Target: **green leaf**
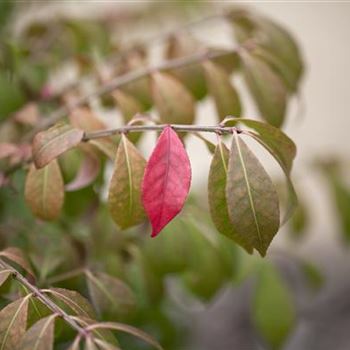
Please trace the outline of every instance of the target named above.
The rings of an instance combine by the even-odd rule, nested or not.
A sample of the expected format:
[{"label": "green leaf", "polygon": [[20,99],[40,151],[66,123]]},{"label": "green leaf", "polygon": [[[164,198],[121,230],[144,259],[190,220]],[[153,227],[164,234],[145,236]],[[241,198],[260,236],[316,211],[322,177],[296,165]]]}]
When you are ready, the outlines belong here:
[{"label": "green leaf", "polygon": [[240,119],[239,122],[257,131],[259,135],[255,139],[259,142],[273,155],[280,165],[286,174],[290,174],[292,167],[293,161],[296,155],[296,147],[293,141],[283,132],[279,129],[271,125],[254,120],[248,119]]},{"label": "green leaf", "polygon": [[60,169],[56,159],[47,164],[44,168],[38,169],[32,164],[26,179],[25,188],[25,199],[33,214],[43,220],[54,220],[59,216],[64,200],[64,185]]},{"label": "green leaf", "polygon": [[254,120],[242,119],[239,121],[241,122],[249,127],[254,129],[259,133],[258,135],[252,132],[246,132],[264,147],[277,161],[285,174],[288,192],[288,203],[286,211],[283,216],[282,224],[286,222],[292,215],[297,206],[298,200],[293,184],[290,178],[290,174],[296,153],[296,147],[293,141],[288,136],[278,129],[268,124],[259,122]]},{"label": "green leaf", "polygon": [[27,320],[28,308],[28,302],[31,295],[28,295],[25,297],[17,300],[8,305],[0,311],[0,350],[11,350],[15,349],[21,341],[25,333]]},{"label": "green leaf", "polygon": [[214,144],[210,141],[204,137],[198,132],[193,132],[192,135],[203,141],[208,150],[211,154],[214,154],[216,148],[215,144]]},{"label": "green leaf", "polygon": [[210,167],[208,183],[208,194],[210,211],[212,219],[218,231],[239,244],[249,253],[253,253],[253,246],[249,244],[246,244],[245,240],[240,239],[240,235],[235,232],[229,217],[226,196],[226,189],[227,175],[229,155],[229,151],[225,145],[220,141],[215,150]]},{"label": "green leaf", "polygon": [[194,99],[184,85],[179,81],[168,74],[158,72],[152,75],[152,92],[156,108],[157,108],[160,118],[163,123],[176,124],[192,124],[195,116]]},{"label": "green leaf", "polygon": [[283,123],[285,116],[287,104],[287,90],[283,82],[277,74],[262,60],[246,51],[241,51],[240,54],[244,76],[249,89],[262,116],[267,122],[279,128]]},{"label": "green leaf", "polygon": [[[112,93],[117,102],[117,104],[123,116],[124,124],[128,124],[132,120],[135,115],[144,111],[144,106],[132,96],[125,93],[120,90],[118,90]],[[137,143],[142,135],[142,133],[138,133],[134,132],[128,134],[128,139],[134,143]],[[143,124],[139,122],[135,125],[140,125]]]},{"label": "green leaf", "polygon": [[45,131],[40,132],[34,137],[33,144],[33,156],[34,162],[37,168],[41,168],[48,164],[51,161],[56,158],[61,154],[74,147],[79,144],[82,140],[84,134],[83,130],[76,129],[67,124],[59,123]]},{"label": "green leaf", "polygon": [[90,271],[86,271],[87,282],[90,295],[94,305],[100,314],[107,313],[122,315],[129,313],[134,308],[135,302],[134,295],[132,291],[124,282],[119,279],[101,272],[92,274]]},{"label": "green leaf", "polygon": [[241,113],[241,105],[238,94],[231,82],[228,73],[225,72],[225,70],[216,64],[210,61],[206,61],[203,65],[205,72],[208,89],[210,93],[214,100],[217,112],[218,117],[220,121],[224,119],[227,115],[232,115],[236,117],[240,117]]},{"label": "green leaf", "polygon": [[95,313],[92,306],[89,301],[77,292],[73,290],[71,290],[60,288],[52,288],[48,289],[45,289],[41,291],[47,294],[51,294],[54,298],[59,300],[69,307],[76,315],[91,318],[95,318]]},{"label": "green leaf", "polygon": [[58,315],[50,315],[50,316],[43,318],[34,324],[25,334],[19,349],[23,350],[53,350],[54,336],[54,325],[55,319]]},{"label": "green leaf", "polygon": [[293,301],[289,291],[273,266],[267,265],[262,267],[255,292],[253,311],[253,321],[257,329],[261,335],[273,349],[280,349],[285,342],[295,323],[296,315]]},{"label": "green leaf", "polygon": [[291,86],[293,90],[297,90],[297,85],[303,73],[303,64],[299,48],[298,48],[294,39],[290,33],[275,22],[265,18],[259,18],[257,22],[258,28],[260,32],[258,35],[260,38],[261,45],[269,52],[278,58],[286,67],[289,71]]},{"label": "green leaf", "polygon": [[[196,63],[170,70],[169,72],[186,86],[186,87],[196,99],[200,100],[205,96],[207,92],[204,74],[202,67]],[[196,53],[202,48],[202,44],[199,43],[195,38],[191,36],[187,33],[184,35],[178,35],[170,37],[167,41],[168,46],[166,49],[166,59],[174,59],[188,56],[192,55]]]},{"label": "green leaf", "polygon": [[120,228],[125,229],[140,223],[146,218],[141,200],[141,185],[146,162],[134,145],[123,135],[120,142],[117,153],[115,163],[115,168],[109,188],[109,194],[108,198],[109,208],[113,219]]},{"label": "green leaf", "polygon": [[259,161],[235,132],[232,142],[229,161],[228,172],[228,177],[226,187],[226,193],[229,215],[234,229],[240,237],[249,247],[253,246],[264,257],[267,249],[279,227],[279,203],[276,191],[269,176]]},{"label": "green leaf", "polygon": [[102,138],[89,140],[88,144],[91,144],[100,151],[111,160],[114,160],[116,155],[117,145],[113,142],[111,138]]}]

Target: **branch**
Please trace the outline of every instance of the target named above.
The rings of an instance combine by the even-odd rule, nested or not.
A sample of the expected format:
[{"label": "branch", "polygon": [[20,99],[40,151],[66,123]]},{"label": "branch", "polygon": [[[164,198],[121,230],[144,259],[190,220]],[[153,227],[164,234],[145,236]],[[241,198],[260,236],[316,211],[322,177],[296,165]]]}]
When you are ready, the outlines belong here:
[{"label": "branch", "polygon": [[25,277],[10,265],[0,258],[0,266],[6,269],[11,271],[12,275],[20,284],[33,293],[33,297],[34,296],[38,299],[49,309],[54,313],[58,315],[64,319],[66,323],[70,325],[73,329],[77,331],[80,337],[86,337],[89,335],[89,331],[79,325],[72,317],[56,304],[39,289],[28,281]]},{"label": "branch", "polygon": [[68,106],[63,106],[52,113],[28,133],[24,138],[25,141],[29,141],[37,132],[49,127],[67,115],[72,110],[87,103],[92,98],[99,97],[105,94],[109,93],[122,86],[142,78],[154,72],[168,70],[183,67],[209,59],[212,59],[224,56],[230,53],[237,52],[241,46],[238,46],[237,48],[220,52],[209,52],[206,50],[188,56],[167,60],[158,65],[153,67],[151,66],[132,71],[123,75],[119,76],[112,80],[107,84],[102,86],[95,91],[78,99]]},{"label": "branch", "polygon": [[117,134],[133,132],[152,131],[161,131],[167,126],[171,126],[175,131],[182,132],[212,132],[218,134],[227,134],[232,133],[235,129],[239,134],[241,131],[235,127],[213,126],[182,125],[178,124],[163,124],[159,125],[141,125],[125,126],[117,128],[102,130],[86,133],[84,134],[83,141],[87,141],[89,140],[111,136]]}]

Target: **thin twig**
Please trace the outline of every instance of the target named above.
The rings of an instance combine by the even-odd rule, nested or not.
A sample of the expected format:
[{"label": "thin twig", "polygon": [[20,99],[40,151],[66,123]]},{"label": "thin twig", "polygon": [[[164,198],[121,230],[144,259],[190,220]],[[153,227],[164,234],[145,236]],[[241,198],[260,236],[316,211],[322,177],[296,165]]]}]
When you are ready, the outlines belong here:
[{"label": "thin twig", "polygon": [[110,129],[102,130],[86,133],[83,138],[83,141],[86,141],[94,139],[101,138],[118,134],[133,132],[150,131],[159,131],[163,130],[166,126],[170,126],[175,130],[179,132],[211,132],[219,134],[223,133],[231,133],[237,128],[233,127],[213,126],[185,125],[174,124],[163,124],[159,125],[133,125]]},{"label": "thin twig", "polygon": [[70,111],[87,103],[90,99],[102,96],[113,91],[118,88],[132,82],[147,76],[157,71],[164,71],[183,67],[209,59],[212,59],[224,56],[230,53],[238,52],[240,45],[239,47],[229,50],[214,52],[209,52],[207,49],[188,56],[167,60],[156,66],[150,66],[138,69],[117,77],[95,91],[76,100],[68,106],[63,106],[56,110],[30,131],[24,138],[25,141],[30,141],[33,136],[38,132],[52,125],[70,113]]},{"label": "thin twig", "polygon": [[10,270],[13,276],[20,284],[33,293],[33,295],[38,299],[48,308],[55,314],[59,315],[68,324],[74,329],[78,332],[78,334],[84,337],[88,337],[89,331],[79,325],[72,317],[56,304],[39,289],[28,281],[25,277],[10,265],[6,263],[3,259],[0,259],[0,266],[9,270]]}]

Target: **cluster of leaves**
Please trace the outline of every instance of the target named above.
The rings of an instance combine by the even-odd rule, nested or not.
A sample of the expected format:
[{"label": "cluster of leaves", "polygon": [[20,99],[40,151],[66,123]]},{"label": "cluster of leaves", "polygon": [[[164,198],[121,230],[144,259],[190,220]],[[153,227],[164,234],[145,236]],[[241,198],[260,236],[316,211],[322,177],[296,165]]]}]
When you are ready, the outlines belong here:
[{"label": "cluster of leaves", "polygon": [[[176,276],[189,292],[202,300],[209,300],[229,281],[237,278],[236,266],[240,255],[235,248],[234,241],[251,254],[255,248],[263,256],[280,225],[279,200],[269,175],[243,140],[243,136],[249,136],[259,143],[276,159],[286,176],[290,205],[282,221],[289,217],[297,199],[289,176],[296,151],[294,143],[279,129],[283,124],[289,99],[297,92],[302,73],[302,63],[298,49],[290,34],[278,25],[254,13],[239,9],[222,16],[233,26],[238,47],[232,50],[208,47],[189,35],[175,33],[165,39],[164,60],[168,63],[158,70],[149,67],[148,44],[121,53],[118,62],[108,67],[107,73],[95,62],[74,54],[81,49],[71,45],[69,50],[56,48],[61,54],[68,52],[73,55],[84,73],[87,69],[96,73],[92,78],[100,88],[95,95],[104,107],[115,108],[121,112],[124,127],[111,131],[93,111],[79,87],[75,86],[54,97],[46,95],[46,78],[40,82],[36,95],[32,94],[0,113],[0,118],[5,120],[0,127],[0,157],[1,161],[0,184],[10,186],[1,190],[2,239],[5,245],[19,241],[28,253],[38,275],[37,285],[45,287],[40,291],[51,297],[84,328],[96,319],[125,320],[149,329],[154,327],[163,344],[169,349],[177,344],[178,333],[165,311],[166,296],[164,282],[170,276]],[[288,293],[279,278],[274,275],[263,279],[257,293],[256,324],[264,338],[276,347],[281,345],[294,323],[295,315]],[[211,216],[219,235],[206,218],[207,210],[191,208],[191,197],[187,202],[188,212],[171,221],[182,209],[190,188],[191,168],[184,144],[189,133],[201,139],[213,155],[208,178],[209,205]],[[30,315],[32,303],[46,318],[34,316],[21,324],[19,333],[27,342],[40,341],[38,334],[45,334],[45,341],[52,342],[54,327],[62,348],[74,337],[61,327],[61,319],[47,310],[30,294],[4,308],[0,321],[19,310]],[[90,28],[104,28],[99,23],[95,26],[69,21],[62,21],[48,28],[39,25],[27,30],[25,36],[40,43],[42,35],[70,33],[69,37],[80,45],[83,36],[82,53],[91,53],[91,46],[98,42],[103,44],[110,39],[105,30],[102,34],[103,40],[92,39]],[[196,126],[196,104],[209,94],[216,108],[218,124],[208,128],[219,136],[215,145],[200,134],[204,127]],[[265,122],[240,118],[245,112],[234,82],[237,76],[242,76],[261,115]],[[147,162],[137,147],[143,134],[150,130],[162,131],[150,158]],[[45,125],[55,113],[42,117],[58,105],[67,113],[63,122],[37,134],[31,144],[29,134]],[[87,337],[86,348],[103,348],[101,333],[108,332],[106,341],[110,342],[110,329],[117,329],[108,322],[97,335],[92,331],[94,344]],[[266,311],[262,311],[271,280],[276,287],[276,295],[268,300],[277,312],[265,323]],[[11,179],[24,195],[27,208],[21,195],[14,200],[8,175],[13,169],[19,169]],[[146,216],[151,221],[154,237],[162,230],[167,231],[152,240],[142,238],[147,227]],[[110,160],[115,163],[111,182],[106,185],[103,171]],[[108,186],[108,207],[111,215],[106,214],[102,191]],[[145,114],[153,106],[159,118],[151,118]],[[47,71],[44,76],[49,75],[52,61],[45,56]],[[92,306],[74,290],[78,290],[91,300]],[[78,270],[77,275],[64,275],[74,267]],[[7,103],[17,95],[13,92],[3,101]],[[27,175],[20,167],[30,162]],[[229,149],[225,134],[231,135]],[[201,226],[193,218],[204,219]],[[117,228],[110,223],[110,216],[115,221]],[[27,207],[40,221],[34,220]],[[46,288],[57,283],[62,287]],[[273,329],[280,325],[277,336]],[[112,346],[119,348],[115,338]],[[93,308],[98,317],[89,313]],[[4,84],[10,82],[7,74]]]}]

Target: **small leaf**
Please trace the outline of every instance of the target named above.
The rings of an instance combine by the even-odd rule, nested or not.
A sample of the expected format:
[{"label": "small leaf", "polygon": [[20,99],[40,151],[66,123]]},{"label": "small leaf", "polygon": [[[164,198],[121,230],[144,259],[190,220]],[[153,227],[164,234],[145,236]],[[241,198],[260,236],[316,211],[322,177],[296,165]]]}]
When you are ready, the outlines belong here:
[{"label": "small leaf", "polygon": [[157,108],[160,118],[163,123],[178,124],[192,124],[195,116],[194,101],[191,95],[183,84],[168,74],[158,72],[152,75],[152,92],[156,108]]},{"label": "small leaf", "polygon": [[77,292],[73,290],[71,290],[60,288],[51,288],[49,289],[45,289],[41,291],[47,294],[51,294],[55,298],[59,300],[69,307],[76,315],[91,318],[95,318],[95,313],[89,301]]},{"label": "small leaf", "polygon": [[71,123],[75,128],[82,129],[82,130],[90,132],[91,131],[102,130],[106,128],[106,125],[92,112],[90,108],[84,107],[81,107],[77,108],[73,108],[69,115],[69,119]]},{"label": "small leaf", "polygon": [[245,144],[235,131],[232,142],[229,161],[228,172],[228,178],[226,188],[226,194],[229,214],[233,227],[242,240],[244,240],[248,246],[253,246],[263,257],[268,247],[279,227],[279,206],[278,197],[275,189],[269,176],[258,160]]},{"label": "small leaf", "polygon": [[22,342],[20,346],[20,350],[52,350],[54,341],[54,322],[57,315],[51,315],[41,319],[32,326],[25,334]]},{"label": "small leaf", "polygon": [[161,134],[147,164],[142,185],[142,202],[152,225],[152,237],[155,237],[182,209],[189,191],[191,180],[191,168],[189,158],[183,145],[176,133],[171,127],[167,126]]},{"label": "small leaf", "polygon": [[90,330],[102,328],[110,329],[124,332],[133,335],[138,338],[155,347],[155,348],[159,350],[163,350],[163,349],[159,343],[146,333],[141,330],[131,326],[124,324],[113,322],[100,322],[102,323],[98,323],[88,326],[87,329]]},{"label": "small leaf", "polygon": [[56,158],[61,154],[74,147],[81,142],[84,134],[83,130],[76,129],[67,124],[60,123],[43,132],[39,132],[34,138],[33,143],[33,156],[34,162],[37,168],[41,168],[48,164],[51,161]]},{"label": "small leaf", "polygon": [[100,159],[98,155],[93,147],[87,144],[82,144],[78,147],[81,149],[84,156],[82,163],[76,176],[72,181],[65,186],[66,191],[75,191],[86,187],[90,185],[97,177],[99,173],[100,169]]},{"label": "small leaf", "polygon": [[[172,70],[168,72],[178,79],[178,80],[182,82],[195,98],[199,100],[203,98],[207,94],[203,68],[197,63],[192,64],[177,68]],[[167,43],[166,54],[166,59],[174,59],[189,56],[194,54],[203,49],[203,45],[194,38],[187,33],[184,35],[175,35],[169,38]]]},{"label": "small leaf", "polygon": [[[116,100],[124,119],[124,124],[128,124],[134,117],[135,115],[144,111],[144,108],[141,103],[137,101],[134,97],[123,92],[118,90],[113,93],[113,96]],[[138,141],[142,135],[142,133],[135,133],[137,132],[128,134],[128,138],[134,143]],[[138,122],[137,125],[141,125],[143,123]]]},{"label": "small leaf", "polygon": [[22,252],[19,248],[13,247],[9,247],[4,250],[0,252],[0,256],[6,258],[12,262],[14,262],[20,266],[27,272],[32,276],[34,276],[33,270],[32,269],[28,261],[24,256]]},{"label": "small leaf", "polygon": [[221,67],[210,61],[208,61],[203,64],[205,70],[208,89],[213,98],[215,102],[218,117],[220,121],[224,119],[227,115],[232,115],[236,117],[240,117],[241,113],[241,106],[238,94],[232,84],[229,76]]},{"label": "small leaf", "polygon": [[113,219],[117,225],[124,229],[131,227],[140,223],[144,220],[145,216],[144,210],[141,201],[141,184],[146,162],[134,145],[123,135],[119,145],[115,162],[115,168],[109,188],[109,194],[108,198],[109,208]]},{"label": "small leaf", "polygon": [[250,254],[253,252],[253,246],[240,237],[235,231],[229,217],[226,196],[226,192],[227,172],[229,157],[229,151],[225,145],[220,141],[216,148],[210,167],[208,183],[208,195],[210,211],[212,219],[218,231],[239,244]]},{"label": "small leaf", "polygon": [[286,111],[287,101],[287,90],[283,82],[265,62],[251,54],[243,50],[240,54],[244,76],[249,89],[262,116],[267,122],[279,128],[283,123]]},{"label": "small leaf", "polygon": [[59,216],[64,200],[64,185],[60,169],[56,159],[47,164],[44,168],[38,169],[32,164],[26,179],[25,188],[25,199],[33,214],[43,220],[54,220]]},{"label": "small leaf", "polygon": [[256,289],[254,298],[253,321],[257,329],[270,346],[274,349],[280,349],[285,342],[287,337],[295,323],[295,310],[292,298],[287,288],[279,276],[277,271],[271,266],[267,265],[262,267]]},{"label": "small leaf", "polygon": [[90,271],[86,271],[87,282],[90,295],[94,305],[100,314],[105,313],[110,313],[123,314],[128,313],[134,308],[135,302],[133,293],[129,287],[121,280],[101,272],[92,274]]},{"label": "small leaf", "polygon": [[21,341],[25,333],[27,320],[28,308],[28,302],[31,295],[28,295],[25,297],[17,300],[8,305],[0,311],[0,350],[11,350],[15,349]]},{"label": "small leaf", "polygon": [[113,160],[115,159],[116,149],[117,151],[117,145],[113,142],[111,138],[101,138],[97,139],[92,139],[87,143],[92,145],[100,151],[106,156],[110,159]]}]

